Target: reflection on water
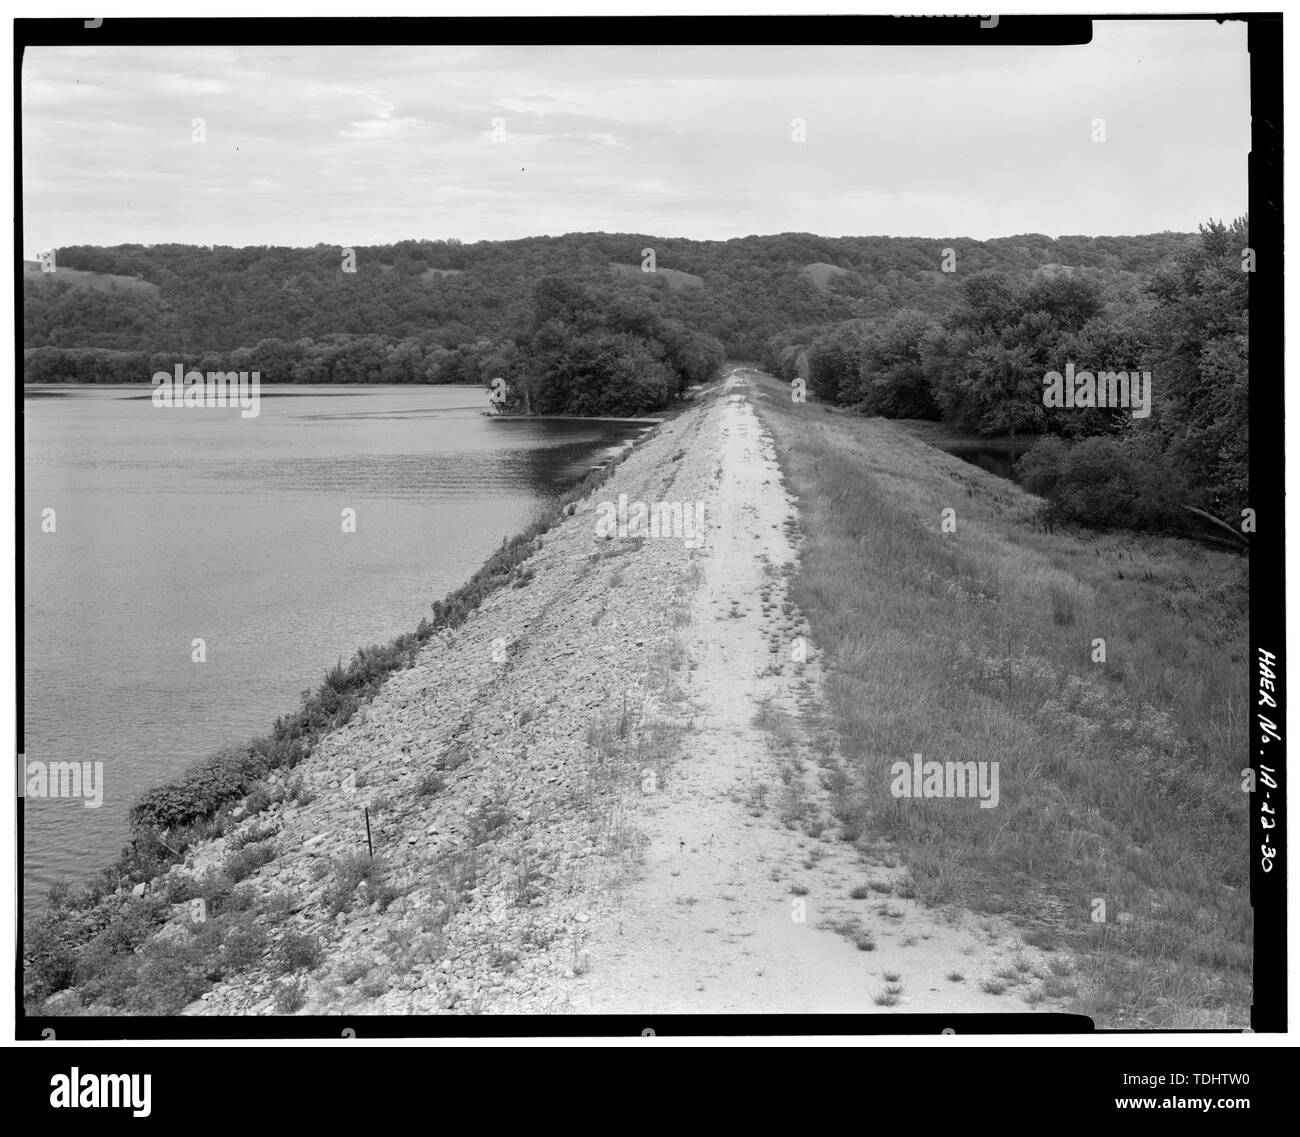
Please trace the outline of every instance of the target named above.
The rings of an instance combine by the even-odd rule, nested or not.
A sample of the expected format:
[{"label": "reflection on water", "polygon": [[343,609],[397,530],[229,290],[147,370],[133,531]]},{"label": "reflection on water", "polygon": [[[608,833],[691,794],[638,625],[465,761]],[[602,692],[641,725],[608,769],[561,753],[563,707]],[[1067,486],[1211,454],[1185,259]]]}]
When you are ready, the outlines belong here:
[{"label": "reflection on water", "polygon": [[[25,753],[28,761],[104,762],[104,805],[86,810],[79,801],[28,798],[25,807],[25,898],[32,904],[55,879],[84,880],[114,858],[126,839],[125,813],[136,796],[226,743],[241,744],[266,731],[336,659],[414,628],[431,604],[463,583],[503,539],[525,527],[546,504],[644,430],[644,423],[493,419],[482,415],[486,395],[476,387],[264,387],[257,419],[242,419],[237,408],[157,408],[139,389],[64,387],[25,391]],[[42,510],[54,509],[54,532],[42,532]],[[203,639],[207,660],[193,663],[194,640]],[[355,510],[355,533],[343,530],[344,510]]]},{"label": "reflection on water", "polygon": [[1015,465],[1024,454],[1028,452],[1029,447],[1011,443],[991,445],[985,444],[950,443],[938,445],[940,449],[1000,477],[1020,483],[1021,479],[1015,471]]}]

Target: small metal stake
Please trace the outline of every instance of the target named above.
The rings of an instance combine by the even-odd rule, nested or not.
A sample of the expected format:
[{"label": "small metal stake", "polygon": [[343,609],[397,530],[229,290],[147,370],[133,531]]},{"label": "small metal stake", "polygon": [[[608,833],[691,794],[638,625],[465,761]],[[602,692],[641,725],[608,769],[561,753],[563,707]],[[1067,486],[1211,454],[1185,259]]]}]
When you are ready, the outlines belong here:
[{"label": "small metal stake", "polygon": [[373,860],[373,847],[371,839],[371,833],[368,812],[368,807],[363,806],[363,810],[365,818],[367,841],[369,855]]}]

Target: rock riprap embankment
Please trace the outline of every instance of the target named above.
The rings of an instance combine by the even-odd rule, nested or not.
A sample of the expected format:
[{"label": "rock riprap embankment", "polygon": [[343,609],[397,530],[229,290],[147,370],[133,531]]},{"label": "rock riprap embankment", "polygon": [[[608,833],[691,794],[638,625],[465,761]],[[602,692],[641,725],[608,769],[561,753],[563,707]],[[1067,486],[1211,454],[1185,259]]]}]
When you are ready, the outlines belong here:
[{"label": "rock riprap embankment", "polygon": [[[586,931],[635,857],[640,839],[624,808],[629,796],[650,791],[672,758],[675,725],[663,702],[686,663],[674,649],[674,624],[688,599],[697,541],[662,531],[657,537],[621,536],[597,524],[608,503],[696,503],[706,493],[715,459],[697,440],[713,409],[704,403],[665,423],[640,443],[601,486],[544,536],[514,586],[496,591],[459,629],[441,632],[346,725],[321,740],[311,758],[279,780],[297,783],[295,796],[268,808],[218,839],[197,847],[178,871],[202,877],[252,837],[272,841],[277,855],[243,883],[256,891],[267,942],[260,961],[219,983],[186,1011],[214,1015],[277,1013],[282,987],[297,985],[299,1013],[372,1014],[545,1011],[563,999],[565,978],[584,975]],[[285,941],[319,944],[319,956],[295,971],[284,964]],[[375,860],[367,856],[366,813]],[[175,935],[186,918],[178,908]]]}]

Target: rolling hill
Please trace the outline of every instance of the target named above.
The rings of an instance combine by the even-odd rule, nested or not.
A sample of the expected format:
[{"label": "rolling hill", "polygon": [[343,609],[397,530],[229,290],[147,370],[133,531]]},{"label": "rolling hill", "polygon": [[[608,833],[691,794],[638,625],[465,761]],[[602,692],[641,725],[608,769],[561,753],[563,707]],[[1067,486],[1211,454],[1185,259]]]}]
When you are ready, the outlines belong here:
[{"label": "rolling hill", "polygon": [[[957,303],[956,279],[983,269],[998,269],[1025,279],[1037,270],[1085,272],[1099,280],[1109,295],[1122,296],[1192,238],[1175,232],[1131,237],[1048,237],[1037,233],[987,241],[872,236],[836,238],[794,233],[705,242],[638,234],[583,233],[496,242],[404,241],[388,246],[356,246],[356,272],[342,272],[339,248],[319,245],[310,248],[165,245],[75,246],[58,249],[58,272],[44,275],[35,261],[23,264],[25,348],[91,348],[141,352],[228,352],[269,340],[327,342],[376,336],[393,343],[412,339],[450,352],[480,343],[512,341],[530,319],[532,288],[545,276],[569,277],[609,294],[629,290],[649,299],[660,314],[720,339],[732,356],[755,358],[774,334],[851,320],[886,317],[905,307],[942,317]],[[939,272],[944,249],[954,248],[961,273]],[[657,272],[640,271],[644,248],[655,249]]]}]

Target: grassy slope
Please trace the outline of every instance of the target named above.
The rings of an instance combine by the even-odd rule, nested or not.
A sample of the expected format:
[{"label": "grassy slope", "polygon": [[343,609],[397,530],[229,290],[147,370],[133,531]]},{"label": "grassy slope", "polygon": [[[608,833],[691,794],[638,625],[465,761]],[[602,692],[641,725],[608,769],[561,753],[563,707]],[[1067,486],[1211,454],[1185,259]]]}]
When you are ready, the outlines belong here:
[{"label": "grassy slope", "polygon": [[[664,280],[669,288],[675,290],[704,283],[703,278],[694,274],[664,267],[657,267],[654,271],[655,276]],[[626,276],[634,276],[639,277],[644,271],[639,264],[633,265],[618,263],[610,263],[609,268],[616,274]]]},{"label": "grassy slope", "polygon": [[844,269],[834,265],[823,262],[816,262],[802,267],[801,271],[810,278],[819,289],[826,289],[835,278],[849,274],[849,270]]},{"label": "grassy slope", "polygon": [[128,291],[148,292],[156,296],[161,291],[158,285],[132,276],[94,272],[58,266],[56,256],[56,270],[52,273],[43,272],[38,261],[23,261],[23,282],[52,283],[57,281],[96,291],[106,291],[112,287]]},{"label": "grassy slope", "polygon": [[[1063,942],[1080,955],[1084,987],[1076,1009],[1108,1027],[1240,1027],[1248,1024],[1252,930],[1248,885],[1246,808],[1238,773],[1246,763],[1246,561],[1179,540],[1045,531],[1034,521],[1037,499],[917,440],[895,424],[791,401],[787,388],[764,376],[752,386],[754,402],[775,440],[805,533],[795,593],[827,662],[830,709],[857,778],[839,792],[839,808],[870,836],[897,840],[924,898],[1014,915],[1033,943]],[[985,811],[971,801],[894,799],[889,792],[891,764],[919,752],[930,761],[999,761],[1001,804]],[[956,533],[940,531],[945,507],[956,512]],[[1105,639],[1106,662],[1092,662],[1095,638]],[[1105,901],[1105,922],[1094,922],[1097,899]]]}]

